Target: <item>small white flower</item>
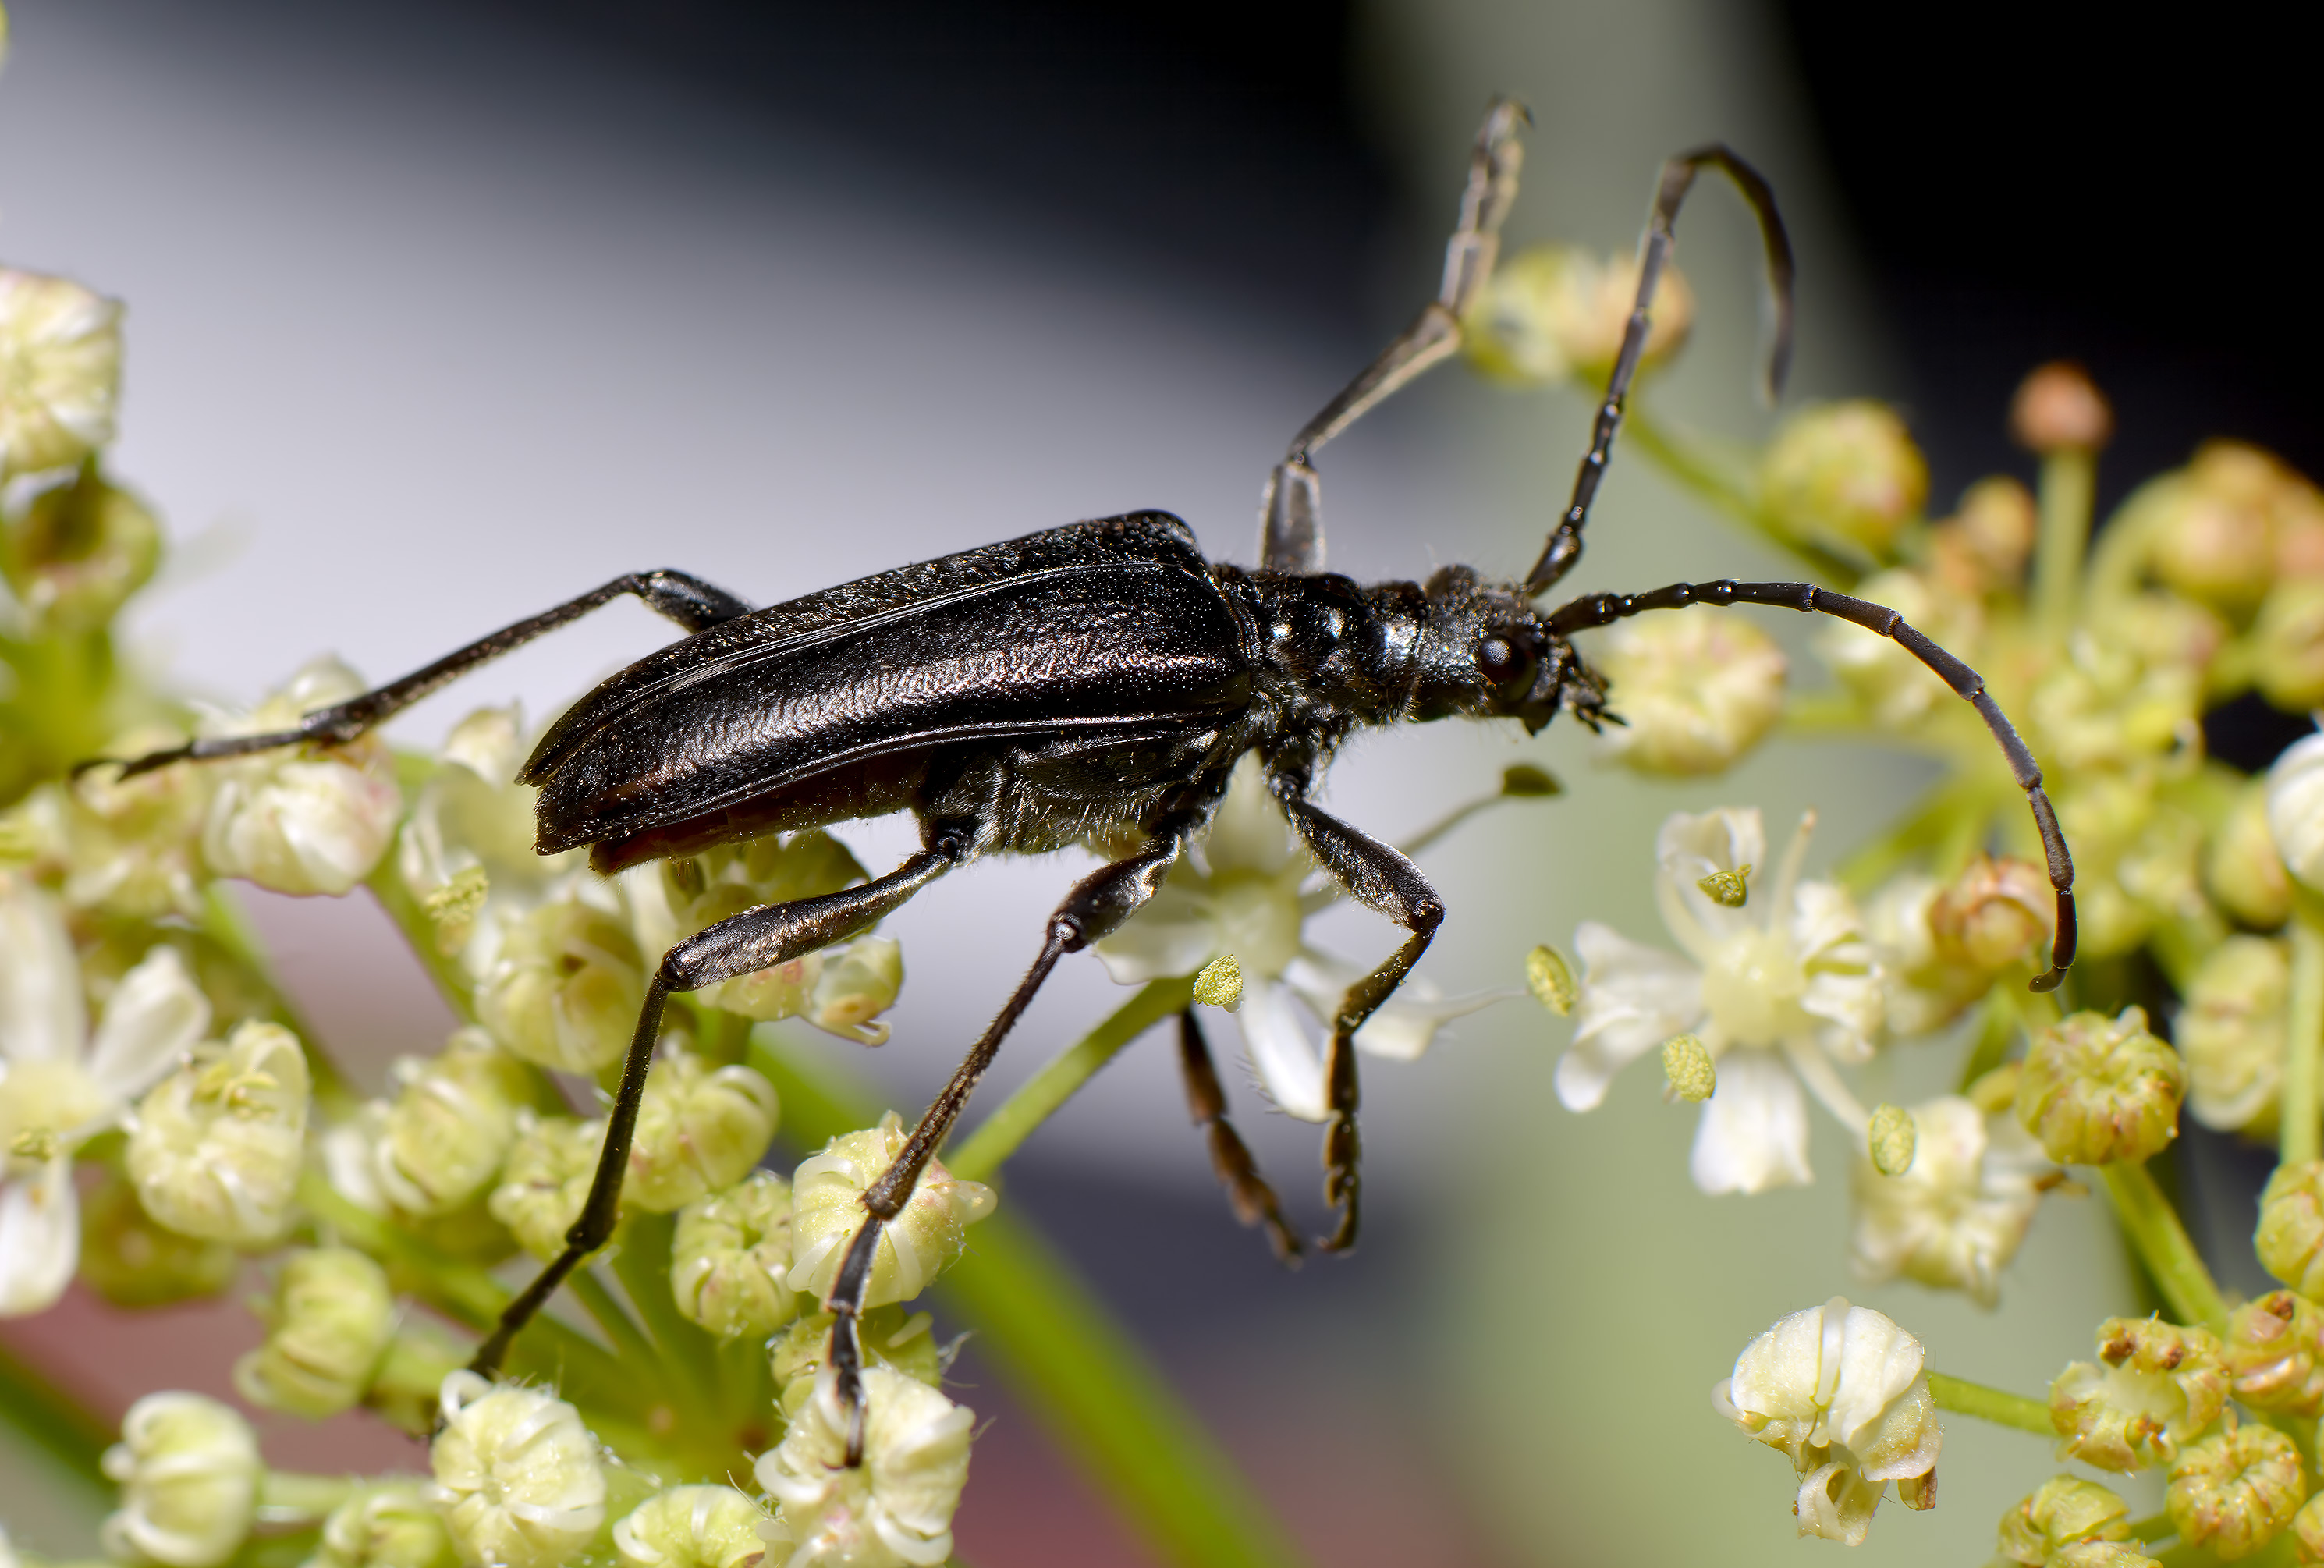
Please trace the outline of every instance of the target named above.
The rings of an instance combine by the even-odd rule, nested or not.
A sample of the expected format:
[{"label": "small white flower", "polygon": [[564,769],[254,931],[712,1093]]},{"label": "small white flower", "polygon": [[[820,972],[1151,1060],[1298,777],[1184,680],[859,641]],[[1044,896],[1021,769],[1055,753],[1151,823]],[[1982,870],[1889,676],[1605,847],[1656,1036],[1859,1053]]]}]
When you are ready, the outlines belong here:
[{"label": "small white flower", "polygon": [[0,876],[0,1316],[42,1311],[60,1296],[76,1268],[80,1238],[78,1207],[70,1171],[73,1154],[87,1139],[118,1123],[133,1100],[201,1038],[211,1011],[173,948],[157,945],[118,984],[93,1036],[88,1029],[78,963],[55,899],[29,882]]},{"label": "small white flower", "polygon": [[[820,1299],[827,1297],[854,1234],[868,1217],[861,1199],[899,1154],[908,1137],[898,1116],[890,1111],[877,1127],[843,1135],[798,1167],[794,1176],[789,1287]],[[877,1246],[865,1306],[910,1300],[964,1251],[966,1226],[991,1213],[997,1200],[989,1185],[953,1176],[939,1160],[931,1158],[899,1214],[886,1225]]]},{"label": "small white flower", "polygon": [[300,1045],[290,1031],[271,1022],[248,1021],[237,1026],[226,1043],[198,1047],[184,1065],[148,1093],[130,1118],[126,1165],[145,1209],[155,1220],[182,1234],[240,1245],[260,1245],[278,1241],[291,1220],[296,1181],[302,1164],[310,1081]]},{"label": "small white flower", "polygon": [[973,1414],[926,1384],[879,1364],[862,1374],[867,1403],[863,1464],[853,1470],[844,1464],[850,1416],[838,1401],[835,1373],[820,1373],[812,1397],[790,1423],[781,1444],[757,1461],[756,1479],[781,1505],[781,1521],[798,1544],[784,1568],[936,1568],[952,1553],[951,1521],[966,1480]]},{"label": "small white flower", "polygon": [[322,1527],[318,1550],[305,1568],[449,1568],[456,1561],[444,1522],[429,1501],[425,1484],[399,1481],[379,1486],[369,1485],[329,1515]]},{"label": "small white flower", "polygon": [[1912,1110],[1914,1135],[1911,1165],[1898,1175],[1884,1175],[1860,1154],[1850,1182],[1856,1213],[1849,1253],[1858,1277],[1870,1285],[1904,1276],[1932,1287],[1962,1289],[1987,1308],[1997,1302],[1999,1275],[2022,1243],[2039,1204],[2038,1175],[2050,1167],[2041,1150],[2006,1109],[1989,1118],[1968,1099],[1945,1095]]},{"label": "small white flower", "polygon": [[482,1568],[560,1568],[592,1539],[604,1521],[607,1486],[597,1444],[572,1405],[533,1388],[493,1383],[463,1370],[447,1376],[440,1390],[444,1425],[431,1449],[435,1499],[463,1561]]},{"label": "small white flower", "polygon": [[237,1394],[252,1404],[318,1420],[353,1407],[364,1396],[394,1332],[396,1313],[385,1269],[370,1258],[346,1248],[322,1248],[294,1252],[282,1266],[272,1299],[258,1307],[270,1330],[265,1344],[237,1360],[233,1376]]},{"label": "small white flower", "polygon": [[1600,732],[1599,751],[1638,772],[1691,777],[1722,772],[1763,739],[1782,712],[1788,661],[1773,639],[1739,612],[1705,607],[1622,623],[1608,630],[1594,659],[1609,684],[1609,702],[1623,722]]},{"label": "small white flower", "polygon": [[731,1485],[691,1485],[673,1488],[650,1499],[614,1525],[611,1536],[624,1568],[752,1568],[766,1551],[758,1528],[766,1517],[749,1497]]},{"label": "small white flower", "polygon": [[[1321,1122],[1329,1117],[1321,1050],[1294,1001],[1328,1028],[1349,987],[1370,970],[1306,943],[1303,923],[1341,897],[1336,888],[1302,892],[1315,866],[1296,842],[1254,754],[1241,760],[1204,841],[1184,855],[1150,902],[1095,950],[1113,980],[1123,986],[1193,974],[1228,954],[1238,959],[1244,986],[1238,1019],[1258,1080],[1278,1108],[1301,1120]],[[1368,1054],[1404,1061],[1417,1059],[1444,1023],[1516,993],[1499,991],[1443,999],[1427,981],[1413,976],[1355,1033],[1354,1044]]]},{"label": "small white flower", "polygon": [[1860,1545],[1891,1480],[1908,1507],[1928,1508],[1942,1438],[1925,1373],[1923,1346],[1885,1314],[1834,1298],[1824,1305],[1790,1314],[1751,1342],[1738,1358],[1732,1377],[1713,1388],[1713,1406],[1747,1434],[1789,1455],[1801,1480],[1795,1508],[1799,1534]]},{"label": "small white flower", "polygon": [[2324,733],[2307,737],[2283,752],[2266,774],[2266,817],[2269,830],[2287,868],[2296,879],[2311,888],[2324,890]]},{"label": "small white flower", "polygon": [[120,306],[69,280],[0,268],[0,479],[75,463],[112,438],[120,371]]},{"label": "small white flower", "polygon": [[[216,766],[217,781],[203,834],[203,854],[217,875],[249,880],[274,890],[295,895],[342,895],[369,874],[388,846],[402,804],[385,747],[369,736],[322,754],[303,746],[288,746]],[[246,718],[211,731],[219,733],[254,733],[295,728],[302,714],[354,696],[366,688],[359,675],[327,655],[311,661]]]},{"label": "small white flower", "polygon": [[254,1433],[238,1413],[216,1400],[193,1393],[164,1392],[141,1397],[123,1416],[122,1441],[106,1451],[102,1468],[122,1489],[122,1508],[106,1519],[100,1535],[108,1554],[130,1562],[150,1562],[169,1568],[212,1568],[230,1558],[242,1544],[254,1517],[262,1465]]},{"label": "small white flower", "polygon": [[1804,817],[1774,876],[1755,886],[1742,908],[1724,908],[1700,887],[1703,878],[1766,864],[1765,835],[1758,809],[1725,807],[1702,815],[1675,814],[1665,822],[1657,841],[1657,896],[1665,924],[1688,957],[1638,945],[1598,922],[1584,922],[1575,939],[1585,966],[1575,1038],[1556,1069],[1557,1093],[1571,1111],[1593,1110],[1620,1067],[1679,1034],[1697,1036],[1716,1059],[1717,1090],[1703,1108],[1691,1163],[1695,1182],[1704,1192],[1755,1192],[1811,1181],[1803,1083],[1859,1138],[1868,1119],[1832,1066],[1867,1059],[1882,1020],[1882,972],[1849,897],[1838,885],[1799,878],[1814,815]]}]

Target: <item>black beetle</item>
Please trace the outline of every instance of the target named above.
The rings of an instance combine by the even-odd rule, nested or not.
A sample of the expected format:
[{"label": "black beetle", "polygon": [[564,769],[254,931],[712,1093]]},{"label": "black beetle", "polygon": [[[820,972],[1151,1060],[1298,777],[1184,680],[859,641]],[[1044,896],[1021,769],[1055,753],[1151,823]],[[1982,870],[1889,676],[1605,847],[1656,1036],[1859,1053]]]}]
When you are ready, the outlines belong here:
[{"label": "black beetle", "polygon": [[[612,1111],[601,1166],[564,1251],[509,1308],[473,1363],[487,1373],[565,1276],[611,1237],[637,1111],[667,997],[793,959],[863,930],[939,876],[989,853],[1042,853],[1083,842],[1134,840],[1139,847],[1079,881],[1049,918],[1039,955],[875,1185],[826,1304],[836,1318],[832,1360],[862,1434],[858,1318],[883,1222],[899,1212],[1016,1020],[1059,958],[1111,934],[1153,895],[1185,844],[1205,827],[1240,756],[1256,751],[1281,808],[1326,874],[1409,936],[1343,998],[1327,1051],[1326,1197],[1339,1211],[1327,1251],[1351,1246],[1359,1225],[1358,1084],[1351,1038],[1427,948],[1444,906],[1409,859],[1311,804],[1313,789],[1339,744],[1356,728],[1452,717],[1513,718],[1536,732],[1563,709],[1594,727],[1608,717],[1605,688],[1569,636],[1650,609],[1748,602],[1830,613],[1896,640],[1977,706],[2004,750],[2039,826],[2059,906],[2052,966],[2034,988],[2054,987],[2075,952],[2070,861],[2032,758],[1975,673],[1885,608],[1803,583],[1681,583],[1641,595],[1591,595],[1545,613],[1532,603],[1572,569],[1644,346],[1677,210],[1700,170],[1731,179],[1761,221],[1776,309],[1767,381],[1779,386],[1789,343],[1791,254],[1770,189],[1722,145],[1689,151],[1665,163],[1643,244],[1640,288],[1568,509],[1525,581],[1501,584],[1450,566],[1426,582],[1363,586],[1323,571],[1314,453],[1373,405],[1461,347],[1463,315],[1494,265],[1499,225],[1516,192],[1522,108],[1498,102],[1480,134],[1438,299],[1296,437],[1267,487],[1258,570],[1206,561],[1184,521],[1157,511],[1076,523],[877,576],[761,610],[678,571],[631,575],[477,641],[393,684],[304,716],[297,731],[198,742],[125,764],[125,772],[300,742],[343,743],[482,662],[630,594],[692,633],[606,680],[554,724],[520,775],[538,787],[539,850],[587,846],[600,872],[761,835],[909,809],[922,824],[922,848],[889,874],[837,893],[747,910],[678,944],[652,976]],[[1296,1250],[1270,1193],[1224,1119],[1215,1073],[1188,1012],[1181,1027],[1188,1089],[1240,1211]]]}]

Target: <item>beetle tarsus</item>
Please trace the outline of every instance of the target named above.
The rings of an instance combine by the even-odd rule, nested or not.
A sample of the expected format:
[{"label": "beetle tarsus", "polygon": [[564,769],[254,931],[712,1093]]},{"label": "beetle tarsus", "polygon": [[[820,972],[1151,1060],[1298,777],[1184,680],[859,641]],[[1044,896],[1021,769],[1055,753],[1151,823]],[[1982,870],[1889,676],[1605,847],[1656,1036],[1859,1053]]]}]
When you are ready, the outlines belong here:
[{"label": "beetle tarsus", "polygon": [[1259,1172],[1255,1159],[1229,1119],[1226,1095],[1193,1007],[1178,1014],[1181,1069],[1190,1116],[1194,1125],[1204,1131],[1213,1170],[1239,1222],[1246,1227],[1262,1227],[1276,1257],[1287,1267],[1297,1268],[1302,1257],[1302,1243],[1282,1214],[1278,1195]]}]

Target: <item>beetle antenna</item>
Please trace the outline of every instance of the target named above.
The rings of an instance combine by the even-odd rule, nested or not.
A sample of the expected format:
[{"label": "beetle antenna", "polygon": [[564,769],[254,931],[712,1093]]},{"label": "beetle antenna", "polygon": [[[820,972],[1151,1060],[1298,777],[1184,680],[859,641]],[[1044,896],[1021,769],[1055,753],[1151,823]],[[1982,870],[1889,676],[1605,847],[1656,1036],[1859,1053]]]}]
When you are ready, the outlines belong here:
[{"label": "beetle antenna", "polygon": [[1593,428],[1591,445],[1582,462],[1569,505],[1525,582],[1527,594],[1537,595],[1554,585],[1578,563],[1582,550],[1582,529],[1604,473],[1651,327],[1651,308],[1674,243],[1674,225],[1681,205],[1702,169],[1713,168],[1729,178],[1757,217],[1766,250],[1769,299],[1766,348],[1761,392],[1770,405],[1780,395],[1788,374],[1794,327],[1794,256],[1770,185],[1757,171],[1724,145],[1711,143],[1665,161],[1640,252],[1640,281],[1635,302]]}]

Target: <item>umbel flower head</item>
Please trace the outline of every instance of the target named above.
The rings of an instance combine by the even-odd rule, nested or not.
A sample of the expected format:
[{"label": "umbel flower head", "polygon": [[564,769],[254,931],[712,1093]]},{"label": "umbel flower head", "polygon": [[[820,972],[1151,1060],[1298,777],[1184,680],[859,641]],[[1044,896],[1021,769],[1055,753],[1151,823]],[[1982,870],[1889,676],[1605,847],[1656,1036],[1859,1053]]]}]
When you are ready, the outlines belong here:
[{"label": "umbel flower head", "polygon": [[300,1043],[289,1030],[276,1024],[251,1020],[239,1025],[225,1043],[202,1046],[140,1102],[130,1123],[125,1163],[146,1210],[159,1222],[187,1235],[243,1245],[260,1245],[278,1240],[290,1221],[296,1181],[303,1160],[310,1080]]},{"label": "umbel flower head", "polygon": [[934,1568],[951,1555],[951,1521],[966,1480],[973,1414],[927,1384],[877,1363],[862,1372],[866,1401],[863,1464],[852,1470],[844,1463],[851,1416],[839,1402],[835,1372],[818,1374],[812,1397],[791,1421],[781,1443],[756,1462],[756,1479],[781,1506],[781,1523],[797,1544],[787,1568]]},{"label": "umbel flower head", "polygon": [[1903,529],[1921,514],[1929,483],[1927,465],[1895,410],[1877,401],[1860,400],[1807,409],[1787,419],[1760,462],[1761,506],[1788,537],[1840,549],[1853,558],[1886,559]]},{"label": "umbel flower head", "polygon": [[[1602,384],[1613,369],[1641,280],[1636,256],[1604,257],[1573,245],[1546,244],[1528,249],[1504,261],[1480,291],[1465,323],[1464,348],[1472,364],[1490,376],[1521,385],[1547,385],[1575,378]],[[1683,345],[1693,314],[1692,292],[1674,266],[1663,272],[1641,364],[1651,366],[1669,358]]]},{"label": "umbel flower head", "polygon": [[[1120,929],[1095,947],[1111,979],[1124,986],[1194,974],[1225,955],[1236,958],[1244,984],[1238,1019],[1259,1083],[1278,1109],[1303,1121],[1323,1121],[1330,1115],[1319,1047],[1294,1000],[1316,1021],[1333,1019],[1348,989],[1368,971],[1305,940],[1305,920],[1339,900],[1337,888],[1302,891],[1316,868],[1297,844],[1254,754],[1239,763],[1206,839],[1177,862],[1157,895]],[[1443,1023],[1503,999],[1500,992],[1443,999],[1426,980],[1414,977],[1380,1006],[1353,1037],[1357,1048],[1376,1056],[1410,1062],[1425,1052]]]},{"label": "umbel flower head", "polygon": [[1609,700],[1624,723],[1602,730],[1598,745],[1604,754],[1641,773],[1679,776],[1709,775],[1725,770],[1763,740],[1781,714],[1788,661],[1770,635],[1739,612],[1708,607],[1681,615],[1655,616],[1616,623],[1593,652],[1597,669],[1609,683]]},{"label": "umbel flower head", "polygon": [[1832,883],[1803,881],[1801,872],[1814,816],[1806,816],[1773,874],[1754,881],[1739,908],[1715,899],[1703,882],[1767,864],[1764,828],[1757,809],[1726,807],[1701,815],[1675,814],[1665,822],[1657,839],[1657,896],[1666,927],[1687,955],[1683,959],[1630,941],[1603,924],[1584,922],[1575,941],[1586,967],[1573,1044],[1557,1066],[1560,1100],[1572,1111],[1593,1110],[1620,1067],[1678,1034],[1696,1036],[1716,1060],[1716,1091],[1703,1107],[1691,1163],[1695,1182],[1704,1192],[1757,1192],[1810,1180],[1803,1080],[1860,1139],[1868,1119],[1832,1068],[1869,1056],[1882,1014],[1881,971],[1846,892]]},{"label": "umbel flower head", "polygon": [[80,968],[55,898],[27,881],[0,872],[0,1316],[43,1311],[61,1295],[74,1272],[80,1248],[79,1208],[71,1176],[72,1157],[86,1140],[119,1122],[134,1099],[198,1041],[208,1026],[211,1010],[173,948],[158,945],[115,986],[94,1035],[89,1030]]},{"label": "umbel flower head", "polygon": [[1856,1215],[1849,1250],[1858,1277],[1876,1285],[1902,1275],[1933,1287],[1961,1289],[1987,1308],[1997,1303],[1999,1276],[2023,1242],[2040,1200],[2039,1176],[2049,1162],[2007,1114],[1991,1115],[1967,1098],[1946,1095],[1912,1109],[1913,1151],[1909,1166],[1896,1174],[1883,1174],[1866,1155],[1859,1155],[1850,1179]]},{"label": "umbel flower head", "polygon": [[2098,1332],[2099,1363],[2072,1362],[2052,1383],[2050,1398],[2052,1425],[2062,1440],[2061,1453],[2106,1470],[2126,1471],[2173,1462],[2183,1445],[2218,1419],[2228,1395],[2229,1379],[2218,1338],[2205,1329],[2176,1326],[2155,1319],[2109,1318]]},{"label": "umbel flower head", "polygon": [[594,1536],[604,1522],[607,1484],[597,1445],[573,1406],[537,1389],[494,1384],[464,1370],[447,1376],[441,1388],[443,1425],[431,1449],[435,1500],[463,1562],[483,1568],[560,1568]]},{"label": "umbel flower head", "polygon": [[1753,1341],[1738,1359],[1732,1377],[1713,1388],[1713,1404],[1748,1436],[1787,1453],[1801,1479],[1795,1506],[1799,1534],[1860,1545],[1890,1480],[1908,1508],[1932,1508],[1941,1434],[1923,1369],[1924,1349],[1915,1338],[1883,1314],[1835,1297],[1823,1305],[1791,1314]]},{"label": "umbel flower head", "polygon": [[[901,1150],[908,1134],[892,1111],[873,1129],[842,1135],[798,1167],[793,1180],[789,1287],[821,1299],[828,1296],[849,1243],[867,1217],[861,1200]],[[865,1305],[911,1300],[964,1250],[966,1226],[992,1211],[996,1199],[990,1186],[955,1177],[938,1160],[931,1159],[899,1213],[884,1227],[874,1259]]]},{"label": "umbel flower head", "polygon": [[132,1406],[122,1420],[122,1440],[106,1452],[104,1471],[122,1487],[122,1508],[106,1519],[101,1535],[107,1551],[117,1558],[163,1564],[163,1568],[213,1568],[231,1557],[241,1545],[254,1517],[263,1466],[250,1425],[230,1407],[198,1393],[167,1392],[145,1396]]},{"label": "umbel flower head", "polygon": [[0,268],[0,479],[76,463],[112,438],[119,379],[121,306],[69,280]]}]

